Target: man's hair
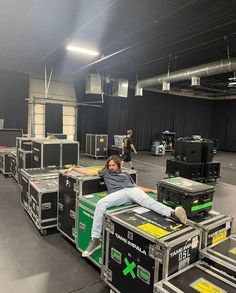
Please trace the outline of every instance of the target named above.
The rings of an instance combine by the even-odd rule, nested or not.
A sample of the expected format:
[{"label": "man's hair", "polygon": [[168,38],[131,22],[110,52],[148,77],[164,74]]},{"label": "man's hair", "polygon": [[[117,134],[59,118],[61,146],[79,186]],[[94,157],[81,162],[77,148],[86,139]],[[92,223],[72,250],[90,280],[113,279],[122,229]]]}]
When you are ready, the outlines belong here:
[{"label": "man's hair", "polygon": [[127,130],[127,135],[132,135],[132,130]]},{"label": "man's hair", "polygon": [[109,170],[109,166],[108,166],[110,162],[110,161],[114,161],[115,164],[117,164],[119,173],[121,170],[121,162],[118,156],[114,155],[113,155],[109,157],[108,158],[103,169],[105,169]]}]

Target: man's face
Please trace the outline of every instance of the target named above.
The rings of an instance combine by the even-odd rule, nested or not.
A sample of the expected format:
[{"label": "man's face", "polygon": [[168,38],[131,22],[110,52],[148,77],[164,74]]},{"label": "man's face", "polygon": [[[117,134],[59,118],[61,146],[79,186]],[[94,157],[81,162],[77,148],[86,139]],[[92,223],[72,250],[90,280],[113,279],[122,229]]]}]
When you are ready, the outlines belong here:
[{"label": "man's face", "polygon": [[118,166],[112,159],[108,164],[108,168],[110,172],[114,173],[118,172]]}]

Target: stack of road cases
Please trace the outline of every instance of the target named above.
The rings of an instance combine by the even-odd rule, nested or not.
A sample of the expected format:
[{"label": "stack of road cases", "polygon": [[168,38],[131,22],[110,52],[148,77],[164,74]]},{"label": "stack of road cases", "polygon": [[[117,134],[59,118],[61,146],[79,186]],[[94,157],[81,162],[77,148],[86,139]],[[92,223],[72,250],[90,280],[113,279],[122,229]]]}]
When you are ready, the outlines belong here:
[{"label": "stack of road cases", "polygon": [[215,211],[211,211],[208,213],[202,213],[194,217],[188,219],[188,225],[194,226],[198,228],[202,231],[202,243],[201,248],[204,248],[213,244],[215,244],[221,241],[231,234],[232,224],[233,218],[231,217]]},{"label": "stack of road cases", "polygon": [[57,227],[57,203],[58,183],[58,179],[42,179],[38,181],[31,181],[29,187],[29,213],[34,223],[43,235],[46,235],[48,228]]},{"label": "stack of road cases", "polygon": [[[79,200],[79,196],[84,195],[100,192],[106,191],[107,188],[103,179],[97,176],[85,176],[80,174],[76,172],[71,172],[67,177],[63,176],[63,174],[59,174],[59,185],[58,208],[58,230],[65,236],[73,242],[76,243],[77,223],[77,215]],[[136,182],[136,171],[125,169],[126,172],[129,172],[134,181]],[[89,167],[90,170],[98,171],[102,169],[102,167]]]},{"label": "stack of road cases", "polygon": [[236,293],[236,280],[232,277],[229,276],[213,267],[208,265],[204,262],[198,261],[198,262],[190,266],[167,278],[157,283],[154,287],[154,293],[193,293],[197,292],[204,293]]},{"label": "stack of road cases", "polygon": [[75,141],[69,141],[62,139],[35,139],[32,141],[33,161],[33,168],[60,167],[68,167],[72,165],[79,165],[79,143]]},{"label": "stack of road cases", "polygon": [[110,214],[106,214],[104,218],[104,233],[103,231],[104,255],[102,269],[102,277],[107,285],[116,292],[128,293],[129,292],[142,292],[149,293],[153,292],[155,283],[198,260],[201,240],[201,234],[199,230],[193,227],[188,227],[158,214],[143,207],[138,207],[125,211],[121,211]]},{"label": "stack of road cases", "polygon": [[[76,246],[79,251],[82,252],[86,249],[90,241],[91,237],[91,232],[93,221],[94,214],[96,206],[99,200],[105,197],[109,193],[105,192],[94,193],[92,194],[79,196],[78,217]],[[97,249],[92,255],[88,257],[94,264],[100,267],[102,263],[102,249]],[[122,210],[131,208],[138,205],[132,204],[128,205],[115,206],[107,210],[106,213],[111,213]],[[156,193],[148,193],[148,195],[154,199],[156,199],[157,195]]]},{"label": "stack of road cases", "polygon": [[232,235],[218,243],[210,246],[201,251],[201,257],[207,262],[218,269],[223,271],[227,273],[235,278],[235,285],[236,283],[236,235]]},{"label": "stack of road cases", "polygon": [[30,200],[29,191],[30,181],[36,181],[42,179],[57,179],[59,172],[63,169],[55,168],[46,168],[42,169],[38,168],[34,168],[30,169],[21,169],[21,174],[19,182],[20,188],[20,200],[23,207],[28,211],[29,209],[29,204]]},{"label": "stack of road cases", "polygon": [[200,213],[210,211],[213,205],[214,187],[210,186],[211,185],[204,184],[180,177],[173,177],[175,178],[164,179],[159,182],[158,187],[158,201],[163,203],[174,208],[180,205],[185,209],[188,217],[192,217]]}]

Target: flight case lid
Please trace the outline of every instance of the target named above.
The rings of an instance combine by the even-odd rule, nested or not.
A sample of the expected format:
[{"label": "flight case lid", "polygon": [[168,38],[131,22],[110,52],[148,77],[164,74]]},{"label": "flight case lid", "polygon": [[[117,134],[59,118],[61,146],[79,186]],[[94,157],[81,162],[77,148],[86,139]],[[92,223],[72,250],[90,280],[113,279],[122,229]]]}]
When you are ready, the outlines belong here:
[{"label": "flight case lid", "polygon": [[201,183],[191,180],[181,177],[174,177],[172,178],[164,179],[159,182],[158,186],[163,187],[169,187],[172,189],[177,190],[181,192],[192,194],[194,194],[202,192],[214,192],[214,187],[206,184]]}]

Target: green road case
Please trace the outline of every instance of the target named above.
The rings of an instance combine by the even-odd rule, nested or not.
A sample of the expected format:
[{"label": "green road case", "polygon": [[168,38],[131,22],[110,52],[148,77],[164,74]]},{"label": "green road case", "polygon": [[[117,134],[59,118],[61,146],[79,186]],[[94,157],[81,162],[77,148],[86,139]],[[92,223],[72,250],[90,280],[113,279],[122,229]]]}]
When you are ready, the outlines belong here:
[{"label": "green road case", "polygon": [[175,178],[164,179],[159,182],[158,187],[158,201],[163,203],[174,208],[181,205],[186,211],[188,217],[192,217],[200,213],[210,211],[213,205],[214,187],[184,178],[180,177],[173,177]]},{"label": "green road case", "polygon": [[176,222],[169,218],[160,215],[143,207],[136,207],[126,211],[121,211],[110,214],[106,214],[104,218],[104,233],[103,237],[104,251],[102,270],[101,274],[104,281],[113,291],[125,293],[132,292],[138,292],[153,293],[155,283],[198,260],[201,240],[201,232],[196,228],[186,226]]},{"label": "green road case", "polygon": [[[106,191],[104,192],[96,193],[87,195],[79,196],[78,218],[77,233],[76,245],[78,250],[82,252],[86,249],[90,241],[91,237],[91,232],[94,214],[97,202],[108,194]],[[102,263],[102,248],[93,253],[89,258],[95,264],[100,267]],[[115,212],[121,210],[128,209],[138,205],[133,204],[127,205],[116,206],[108,209],[106,212],[109,213]],[[156,199],[158,194],[149,192],[151,193],[147,193],[149,196]]]},{"label": "green road case", "polygon": [[212,265],[220,270],[224,271],[235,278],[235,284],[236,282],[236,235],[232,235],[227,238],[219,243],[216,244],[208,247],[205,249],[201,251],[201,257],[211,265]]},{"label": "green road case", "polygon": [[199,261],[198,262],[190,266],[167,278],[155,284],[154,289],[154,293],[197,293],[195,292],[204,293],[236,293],[236,283],[234,278],[229,276],[213,267],[203,262]]},{"label": "green road case", "polygon": [[210,245],[215,244],[223,240],[228,236],[231,235],[231,231],[233,218],[229,216],[219,213],[215,211],[211,211],[208,213],[203,213],[189,219],[188,220],[187,224],[198,228],[202,231],[202,244],[201,248],[204,248]]}]

